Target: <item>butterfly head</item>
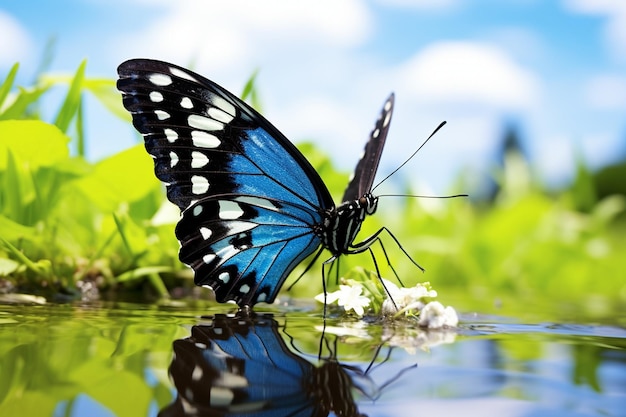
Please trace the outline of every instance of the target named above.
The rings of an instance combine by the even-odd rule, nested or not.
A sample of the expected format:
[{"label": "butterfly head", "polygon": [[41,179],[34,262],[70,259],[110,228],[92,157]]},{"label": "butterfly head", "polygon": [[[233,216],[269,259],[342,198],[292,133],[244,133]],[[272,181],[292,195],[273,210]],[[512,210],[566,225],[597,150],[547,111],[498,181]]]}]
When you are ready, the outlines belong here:
[{"label": "butterfly head", "polygon": [[378,202],[378,197],[374,196],[370,193],[368,193],[363,196],[357,200],[359,206],[365,209],[365,213],[368,215],[374,214],[377,208]]}]

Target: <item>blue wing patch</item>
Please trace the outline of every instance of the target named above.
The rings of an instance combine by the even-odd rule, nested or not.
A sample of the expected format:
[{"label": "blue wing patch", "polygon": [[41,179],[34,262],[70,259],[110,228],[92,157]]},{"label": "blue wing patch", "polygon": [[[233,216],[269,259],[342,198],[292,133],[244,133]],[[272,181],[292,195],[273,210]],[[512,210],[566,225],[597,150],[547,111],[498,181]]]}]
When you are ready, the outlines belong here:
[{"label": "blue wing patch", "polygon": [[334,206],[328,190],[317,173],[299,151],[266,119],[230,93],[211,81],[183,68],[164,62],[140,59],[127,61],[119,66],[118,89],[123,92],[123,104],[133,115],[133,124],[144,136],[146,149],[154,158],[156,176],[166,184],[168,198],[184,212],[175,232],[181,244],[180,260],[195,269],[195,284],[210,286],[215,292],[217,301],[233,300],[240,305],[251,305],[263,301],[271,303],[289,273],[322,243],[316,228],[323,220],[323,213]]},{"label": "blue wing patch", "polygon": [[205,197],[185,210],[176,229],[177,238],[181,241],[180,259],[196,271],[196,284],[210,286],[220,301],[232,299],[239,304],[251,305],[257,302],[273,302],[278,290],[293,268],[320,245],[320,238],[310,230],[319,219],[319,215],[310,209],[259,197],[235,196]]}]

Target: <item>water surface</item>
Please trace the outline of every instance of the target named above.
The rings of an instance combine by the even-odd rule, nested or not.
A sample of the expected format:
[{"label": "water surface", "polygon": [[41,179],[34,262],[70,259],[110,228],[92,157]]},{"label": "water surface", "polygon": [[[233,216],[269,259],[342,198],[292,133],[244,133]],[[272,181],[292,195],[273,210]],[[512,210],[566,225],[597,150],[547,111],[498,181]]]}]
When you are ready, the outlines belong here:
[{"label": "water surface", "polygon": [[100,303],[87,305],[56,305],[30,306],[0,305],[0,416],[145,416],[220,415],[280,416],[339,415],[400,416],[410,415],[515,416],[626,416],[626,330],[606,320],[600,323],[523,322],[507,317],[461,314],[460,328],[446,331],[427,331],[411,326],[329,318],[325,325],[319,314],[299,310],[274,310],[274,314],[253,318],[233,318],[228,307],[186,306]]}]

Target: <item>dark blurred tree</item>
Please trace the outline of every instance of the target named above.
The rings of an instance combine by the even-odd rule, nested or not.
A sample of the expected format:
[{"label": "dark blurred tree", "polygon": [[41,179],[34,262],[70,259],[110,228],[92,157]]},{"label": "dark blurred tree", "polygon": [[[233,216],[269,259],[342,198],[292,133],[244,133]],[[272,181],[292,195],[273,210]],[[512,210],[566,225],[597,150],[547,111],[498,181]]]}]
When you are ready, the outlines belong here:
[{"label": "dark blurred tree", "polygon": [[500,192],[502,187],[502,176],[505,169],[507,155],[516,154],[520,156],[522,160],[528,162],[528,156],[526,151],[523,147],[521,141],[517,123],[509,121],[504,126],[502,138],[499,146],[494,155],[494,174],[487,180],[489,185],[486,185],[487,192],[485,194],[488,201],[492,202]]}]

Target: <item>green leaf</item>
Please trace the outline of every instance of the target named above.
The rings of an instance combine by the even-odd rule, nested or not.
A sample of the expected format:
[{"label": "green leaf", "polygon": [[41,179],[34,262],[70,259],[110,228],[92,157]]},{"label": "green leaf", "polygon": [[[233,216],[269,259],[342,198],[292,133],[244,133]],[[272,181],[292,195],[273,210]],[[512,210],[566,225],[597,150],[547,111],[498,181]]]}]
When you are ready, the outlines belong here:
[{"label": "green leaf", "polygon": [[19,268],[20,264],[10,259],[4,258],[0,258],[0,276],[7,276],[13,273]]},{"label": "green leaf", "polygon": [[0,223],[1,237],[9,241],[16,241],[22,239],[31,239],[39,237],[34,227],[26,226],[18,223],[11,219],[0,214]]},{"label": "green leaf", "polygon": [[26,391],[15,395],[7,399],[7,401],[0,404],[0,415],[7,416],[15,416],[19,415],[26,416],[48,416],[55,415],[54,411],[58,404],[58,400],[54,396],[44,392],[40,392]]},{"label": "green leaf", "polygon": [[82,179],[78,180],[77,185],[94,203],[104,210],[110,212],[116,210],[122,202],[130,202],[140,199],[160,185],[154,176],[153,162],[145,150],[144,145],[137,145],[110,157],[96,164],[91,174]]},{"label": "green leaf", "polygon": [[0,171],[6,170],[9,150],[13,154],[18,162],[25,164],[32,170],[42,166],[52,166],[69,157],[68,143],[71,140],[56,127],[45,122],[34,120],[7,120],[0,122]]}]

